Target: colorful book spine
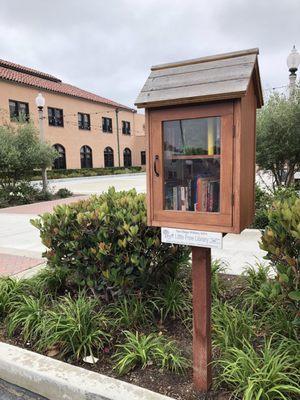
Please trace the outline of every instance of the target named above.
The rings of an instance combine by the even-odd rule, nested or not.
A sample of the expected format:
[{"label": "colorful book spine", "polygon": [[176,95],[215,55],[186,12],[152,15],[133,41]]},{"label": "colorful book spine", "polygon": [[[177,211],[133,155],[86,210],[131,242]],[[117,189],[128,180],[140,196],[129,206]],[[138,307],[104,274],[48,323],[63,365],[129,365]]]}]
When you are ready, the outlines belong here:
[{"label": "colorful book spine", "polygon": [[213,118],[208,118],[207,135],[208,156],[209,155],[213,155],[214,153],[215,143],[214,136],[214,122]]}]

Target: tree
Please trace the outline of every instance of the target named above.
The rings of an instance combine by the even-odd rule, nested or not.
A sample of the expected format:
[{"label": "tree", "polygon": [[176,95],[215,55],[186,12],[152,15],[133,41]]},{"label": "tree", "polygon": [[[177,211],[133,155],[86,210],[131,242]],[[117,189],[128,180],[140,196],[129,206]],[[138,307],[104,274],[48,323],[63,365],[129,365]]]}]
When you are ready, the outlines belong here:
[{"label": "tree", "polygon": [[284,185],[289,187],[293,182],[294,173],[300,169],[300,90],[296,90],[295,94],[290,99],[277,93],[273,93],[268,100],[265,106],[258,112],[257,127],[257,155],[256,160],[259,167],[264,170],[271,172],[274,178],[274,187],[278,187]]},{"label": "tree", "polygon": [[6,125],[0,126],[0,186],[4,189],[14,188],[18,182],[31,180],[34,170],[52,166],[54,160],[57,156],[57,152],[48,144],[40,143],[35,127],[30,123],[19,123],[14,126],[12,125]]}]

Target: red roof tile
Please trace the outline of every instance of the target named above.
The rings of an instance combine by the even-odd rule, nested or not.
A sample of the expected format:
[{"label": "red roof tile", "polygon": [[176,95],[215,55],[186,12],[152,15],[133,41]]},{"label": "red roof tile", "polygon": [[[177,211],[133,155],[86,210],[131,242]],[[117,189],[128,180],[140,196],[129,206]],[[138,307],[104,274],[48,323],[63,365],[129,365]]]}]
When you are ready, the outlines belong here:
[{"label": "red roof tile", "polygon": [[105,98],[63,82],[59,79],[51,75],[29,68],[0,59],[0,79],[2,79],[50,91],[91,101],[133,111],[134,109]]}]

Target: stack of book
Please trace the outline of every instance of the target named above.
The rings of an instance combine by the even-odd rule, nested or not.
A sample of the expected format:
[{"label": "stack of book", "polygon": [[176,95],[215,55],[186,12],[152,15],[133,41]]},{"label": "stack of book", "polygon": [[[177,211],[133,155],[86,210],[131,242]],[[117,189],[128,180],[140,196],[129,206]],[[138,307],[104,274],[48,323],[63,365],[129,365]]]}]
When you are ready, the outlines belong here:
[{"label": "stack of book", "polygon": [[166,208],[169,209],[184,211],[213,212],[219,212],[219,201],[220,183],[218,179],[196,176],[194,179],[187,180],[187,186],[175,185],[166,185]]}]

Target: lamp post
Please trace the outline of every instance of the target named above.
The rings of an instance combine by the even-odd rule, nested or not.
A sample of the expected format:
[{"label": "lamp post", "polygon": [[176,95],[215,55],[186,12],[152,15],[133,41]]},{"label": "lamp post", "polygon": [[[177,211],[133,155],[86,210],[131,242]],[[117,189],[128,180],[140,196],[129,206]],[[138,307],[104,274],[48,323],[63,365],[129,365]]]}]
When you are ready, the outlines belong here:
[{"label": "lamp post", "polygon": [[[45,99],[40,92],[35,99],[36,105],[38,109],[39,131],[40,137],[40,142],[43,143],[45,142],[44,132],[44,128],[43,119],[44,121],[43,111],[45,104]],[[47,176],[46,167],[42,166],[42,180],[43,192],[47,192]]]},{"label": "lamp post", "polygon": [[300,55],[295,46],[294,44],[292,51],[291,49],[291,52],[287,58],[287,65],[289,69],[290,74],[289,77],[289,96],[291,97],[296,87],[296,81],[297,75],[296,73],[298,69],[300,62]]}]

